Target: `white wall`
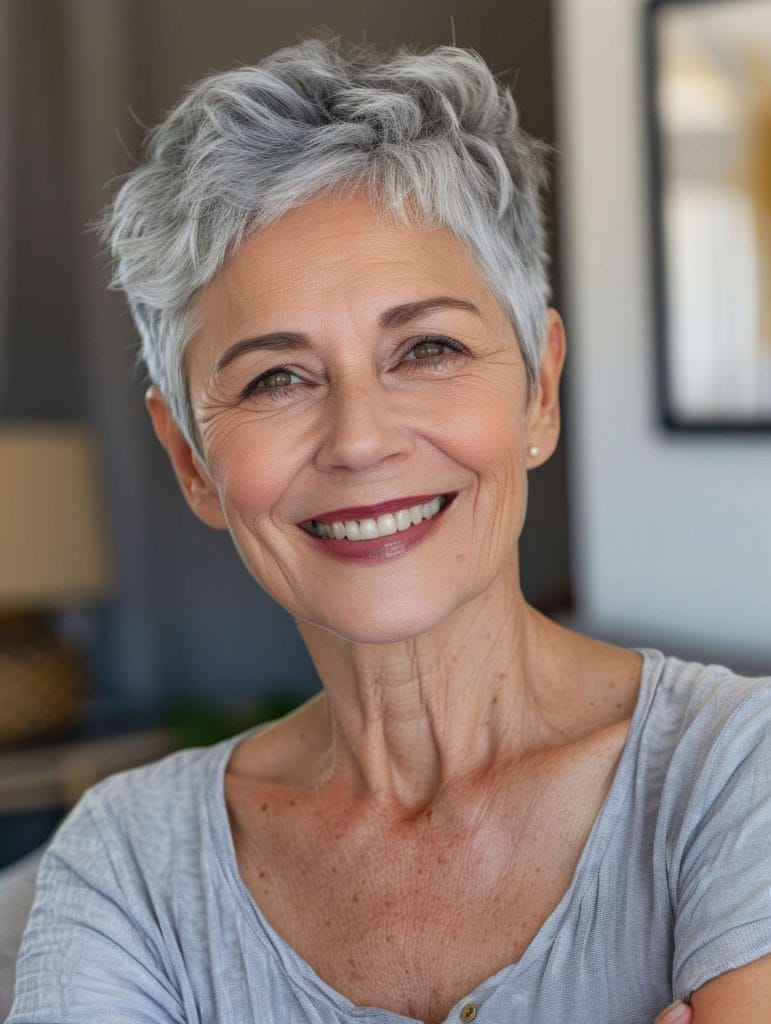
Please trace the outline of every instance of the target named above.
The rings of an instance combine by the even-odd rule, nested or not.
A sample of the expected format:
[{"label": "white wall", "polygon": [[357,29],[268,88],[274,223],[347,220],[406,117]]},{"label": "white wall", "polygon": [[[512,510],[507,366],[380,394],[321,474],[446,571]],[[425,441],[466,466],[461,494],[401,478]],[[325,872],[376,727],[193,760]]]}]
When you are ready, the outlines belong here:
[{"label": "white wall", "polygon": [[563,274],[570,347],[569,430],[575,583],[580,620],[598,632],[665,644],[674,639],[689,650],[751,654],[771,667],[771,436],[729,437],[666,435],[656,422],[654,383],[654,326],[650,285],[642,1],[638,0],[556,0],[555,9],[557,96]]}]

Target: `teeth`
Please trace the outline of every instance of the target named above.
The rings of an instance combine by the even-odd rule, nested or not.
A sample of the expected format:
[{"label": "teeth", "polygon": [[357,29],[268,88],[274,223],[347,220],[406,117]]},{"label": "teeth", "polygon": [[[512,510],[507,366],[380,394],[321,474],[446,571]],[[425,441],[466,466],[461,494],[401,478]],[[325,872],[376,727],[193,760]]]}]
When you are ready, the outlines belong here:
[{"label": "teeth", "polygon": [[404,509],[396,512],[395,517],[396,524],[398,532],[401,532],[407,529],[412,525],[412,521],[410,513],[408,509]]},{"label": "teeth", "polygon": [[393,514],[384,514],[378,517],[377,522],[378,535],[381,537],[395,534],[397,531],[397,525],[395,517]]},{"label": "teeth", "polygon": [[444,494],[434,498],[429,502],[382,515],[376,519],[372,518],[356,521],[336,522],[329,524],[322,524],[315,521],[309,522],[311,532],[322,538],[354,541],[375,539],[392,535],[404,531],[426,519],[432,519],[448,501]]},{"label": "teeth", "polygon": [[377,523],[373,518],[361,520],[359,523],[360,529],[360,540],[376,539],[379,536],[378,531]]}]

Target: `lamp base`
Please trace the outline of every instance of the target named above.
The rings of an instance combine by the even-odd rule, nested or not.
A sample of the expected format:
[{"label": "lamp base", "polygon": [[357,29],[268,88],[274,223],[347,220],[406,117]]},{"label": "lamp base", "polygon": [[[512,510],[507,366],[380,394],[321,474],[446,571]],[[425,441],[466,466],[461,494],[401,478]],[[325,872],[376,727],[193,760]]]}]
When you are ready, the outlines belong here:
[{"label": "lamp base", "polygon": [[85,665],[83,657],[54,634],[47,626],[43,615],[0,615],[0,747],[63,733],[77,727],[83,720],[85,708]]}]

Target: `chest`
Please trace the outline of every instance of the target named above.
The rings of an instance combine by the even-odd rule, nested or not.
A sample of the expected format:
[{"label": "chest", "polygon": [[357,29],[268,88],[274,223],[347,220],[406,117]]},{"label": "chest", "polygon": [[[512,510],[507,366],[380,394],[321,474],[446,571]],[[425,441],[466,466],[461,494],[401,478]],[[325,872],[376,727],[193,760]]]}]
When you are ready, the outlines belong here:
[{"label": "chest", "polygon": [[492,801],[480,813],[450,827],[425,821],[408,835],[362,834],[313,817],[284,841],[255,841],[240,813],[237,792],[229,802],[240,873],[244,883],[270,925],[322,979],[357,1005],[382,1007],[429,1024],[440,1024],[454,1005],[500,969],[518,961],[567,891],[608,786],[579,772],[561,785],[519,791],[513,799]]},{"label": "chest", "polygon": [[344,868],[323,877],[308,871],[309,884],[275,880],[273,872],[244,863],[241,876],[269,923],[325,982],[357,1005],[382,1007],[429,1024],[443,1021],[455,1003],[502,968],[519,960],[570,884],[574,865],[566,858],[561,866],[526,863],[496,877],[474,876],[471,864],[463,867],[437,855],[435,870],[415,868],[415,876],[409,880],[403,863],[386,878],[371,867]]}]

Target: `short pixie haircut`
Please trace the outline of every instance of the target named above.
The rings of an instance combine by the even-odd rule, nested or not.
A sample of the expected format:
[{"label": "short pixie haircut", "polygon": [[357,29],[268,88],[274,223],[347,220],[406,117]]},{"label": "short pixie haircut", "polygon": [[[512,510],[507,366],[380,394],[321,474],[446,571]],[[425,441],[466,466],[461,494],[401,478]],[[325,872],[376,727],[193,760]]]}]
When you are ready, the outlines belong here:
[{"label": "short pixie haircut", "polygon": [[184,435],[202,459],[203,453],[190,402],[184,366],[185,346],[200,325],[195,298],[246,235],[269,224],[286,212],[326,193],[343,194],[364,187],[377,210],[426,228],[445,227],[467,245],[483,278],[513,323],[533,390],[543,350],[549,294],[547,236],[540,196],[546,184],[546,146],[521,130],[515,101],[476,52],[444,45],[417,53],[404,48],[387,55],[365,45],[347,46],[335,39],[312,39],[274,53],[257,64],[210,76],[197,84],[147,137],[140,165],[124,178],[101,223],[114,260],[113,286],[125,291],[141,340],[141,352],[150,380],[159,387]]}]

